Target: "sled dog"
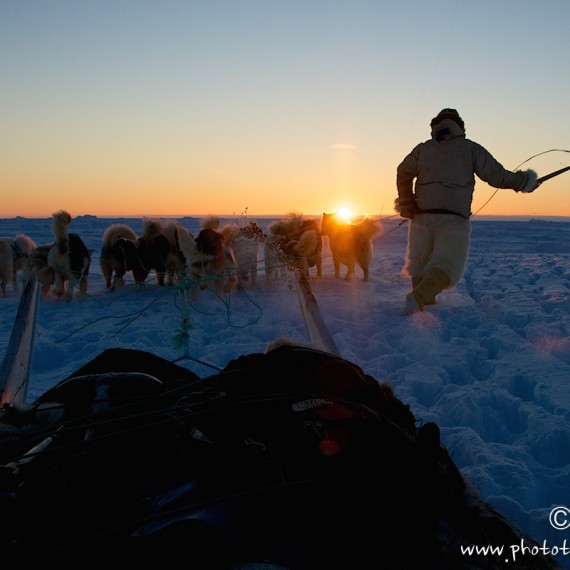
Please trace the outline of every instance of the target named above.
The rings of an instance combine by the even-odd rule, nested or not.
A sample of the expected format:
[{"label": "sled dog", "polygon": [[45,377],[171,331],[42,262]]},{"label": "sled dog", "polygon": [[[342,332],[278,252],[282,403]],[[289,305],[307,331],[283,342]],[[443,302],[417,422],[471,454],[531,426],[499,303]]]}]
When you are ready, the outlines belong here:
[{"label": "sled dog", "polygon": [[213,215],[202,220],[200,233],[195,237],[189,232],[179,234],[179,246],[186,261],[186,275],[191,283],[191,296],[195,295],[197,289],[206,289],[213,283],[217,294],[225,293],[229,294],[237,285],[237,265],[232,248],[227,244],[224,235],[218,230],[219,224],[219,219]]},{"label": "sled dog", "polygon": [[234,254],[237,267],[237,275],[238,279],[237,284],[238,289],[242,289],[248,282],[250,287],[255,287],[257,281],[258,265],[259,245],[264,243],[265,236],[260,226],[255,221],[251,221],[245,225],[228,224],[221,229],[221,232],[224,237],[226,245],[232,248]]},{"label": "sled dog", "polygon": [[381,229],[380,223],[366,217],[358,223],[346,223],[338,219],[334,213],[323,213],[321,221],[321,233],[328,238],[328,242],[333,258],[334,276],[339,278],[341,263],[347,267],[346,280],[353,280],[357,263],[363,271],[363,281],[369,281],[369,269],[373,258],[372,237],[379,233]]},{"label": "sled dog", "polygon": [[53,268],[48,266],[48,257],[50,249],[53,247],[54,243],[51,242],[37,246],[28,256],[26,265],[22,271],[21,281],[24,287],[33,276],[41,286],[41,294],[44,298],[51,288],[55,281],[55,274]]},{"label": "sled dog", "polygon": [[303,218],[300,214],[292,213],[286,218],[272,222],[268,228],[268,236],[265,242],[265,270],[268,283],[272,283],[283,277],[283,268],[298,270],[308,276],[310,268],[316,267],[317,276],[322,276],[322,249],[323,241],[318,221],[311,218]]},{"label": "sled dog", "polygon": [[72,300],[75,286],[78,285],[81,297],[87,293],[89,271],[91,260],[92,250],[88,249],[78,234],[69,232],[69,226],[73,218],[67,211],[61,210],[52,215],[52,232],[55,238],[55,242],[48,252],[47,266],[54,271],[55,296],[63,298],[68,302]]},{"label": "sled dog", "polygon": [[103,234],[103,243],[100,255],[100,266],[105,283],[106,288],[112,291],[118,286],[122,286],[124,282],[124,277],[127,272],[133,270],[128,262],[128,258],[124,249],[120,245],[119,240],[128,240],[133,243],[137,241],[137,236],[134,230],[125,224],[119,223],[115,223],[108,227]]},{"label": "sled dog", "polygon": [[24,234],[18,234],[14,239],[7,237],[0,237],[0,288],[3,298],[8,296],[7,284],[11,283],[14,292],[19,292],[18,277],[18,272],[24,268],[27,262],[28,257],[36,246],[35,242],[28,236]]}]

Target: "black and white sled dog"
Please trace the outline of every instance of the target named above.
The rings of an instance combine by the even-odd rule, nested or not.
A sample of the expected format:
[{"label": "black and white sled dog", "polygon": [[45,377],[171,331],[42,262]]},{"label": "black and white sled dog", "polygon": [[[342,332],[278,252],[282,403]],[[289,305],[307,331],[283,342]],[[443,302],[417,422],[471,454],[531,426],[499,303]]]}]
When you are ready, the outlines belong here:
[{"label": "black and white sled dog", "polygon": [[201,224],[201,230],[195,238],[190,232],[180,232],[178,236],[179,246],[186,262],[186,276],[191,283],[190,296],[195,297],[196,289],[206,289],[213,283],[216,294],[229,294],[237,285],[237,263],[232,249],[226,242],[224,235],[219,230],[219,219],[213,215],[204,219]]},{"label": "black and white sled dog", "polygon": [[69,226],[73,218],[67,211],[61,210],[52,215],[51,229],[56,241],[49,250],[47,263],[54,273],[55,295],[60,298],[64,298],[68,302],[72,300],[75,286],[78,285],[81,297],[87,293],[89,271],[91,260],[92,250],[88,249],[78,234],[69,232]]},{"label": "black and white sled dog", "polygon": [[24,234],[18,234],[14,239],[7,237],[0,237],[0,288],[3,298],[8,296],[7,286],[10,282],[15,293],[19,291],[18,280],[18,272],[24,268],[27,262],[28,257],[36,247],[35,242],[28,236]]}]

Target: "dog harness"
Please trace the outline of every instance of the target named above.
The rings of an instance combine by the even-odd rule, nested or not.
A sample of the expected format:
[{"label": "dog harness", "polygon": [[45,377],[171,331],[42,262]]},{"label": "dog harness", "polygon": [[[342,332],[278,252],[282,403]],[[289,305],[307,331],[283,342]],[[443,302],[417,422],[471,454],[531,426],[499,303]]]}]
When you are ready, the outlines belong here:
[{"label": "dog harness", "polygon": [[10,242],[12,248],[15,252],[16,258],[27,258],[28,254],[21,249],[14,241]]}]

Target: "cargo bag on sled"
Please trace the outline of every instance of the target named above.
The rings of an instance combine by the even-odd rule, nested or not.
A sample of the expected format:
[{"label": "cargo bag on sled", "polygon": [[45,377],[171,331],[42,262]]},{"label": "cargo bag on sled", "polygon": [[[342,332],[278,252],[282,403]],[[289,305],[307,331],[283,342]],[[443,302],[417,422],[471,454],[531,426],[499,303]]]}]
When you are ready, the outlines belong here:
[{"label": "cargo bag on sled", "polygon": [[[489,556],[463,556],[460,545],[517,543],[524,535],[483,501],[466,483],[440,441],[437,424],[422,424],[390,389],[347,360],[305,347],[282,346],[263,354],[248,354],[232,361],[219,373],[203,378],[149,353],[124,349],[108,350],[37,399],[28,410],[5,410],[0,429],[0,505],[2,509],[0,544],[3,558],[35,563],[52,559],[60,564],[104,563],[112,559],[137,564],[155,562],[165,567],[236,568],[241,564],[270,564],[287,569],[346,568],[495,568],[498,561]],[[558,568],[552,559],[533,556],[527,568]]]}]

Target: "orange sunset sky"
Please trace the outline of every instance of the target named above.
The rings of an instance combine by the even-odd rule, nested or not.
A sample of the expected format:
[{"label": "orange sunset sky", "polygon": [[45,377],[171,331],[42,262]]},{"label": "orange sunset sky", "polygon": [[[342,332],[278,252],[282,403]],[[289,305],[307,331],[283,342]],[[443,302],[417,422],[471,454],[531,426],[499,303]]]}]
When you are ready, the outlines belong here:
[{"label": "orange sunset sky", "polygon": [[[369,1],[266,2],[258,0],[74,2],[33,1],[0,3],[0,100],[3,111],[0,161],[1,217],[45,217],[62,208],[74,215],[90,214],[100,216],[240,214],[273,215],[294,211],[313,215],[347,206],[359,214],[394,215],[396,166],[416,144],[429,138],[429,121],[444,107],[456,107],[466,123],[467,136],[485,146],[507,169],[534,168],[540,176],[570,164],[570,130],[568,57],[570,4],[565,0],[547,2]],[[570,216],[570,171],[545,183],[531,196],[492,188],[478,180],[472,211],[486,215]]]}]

